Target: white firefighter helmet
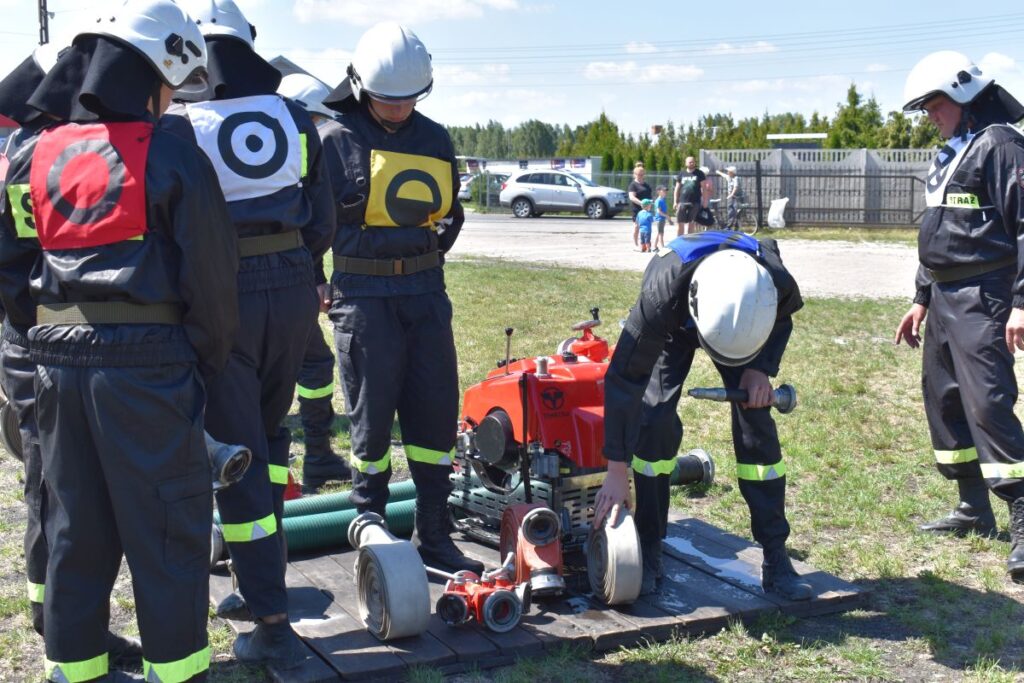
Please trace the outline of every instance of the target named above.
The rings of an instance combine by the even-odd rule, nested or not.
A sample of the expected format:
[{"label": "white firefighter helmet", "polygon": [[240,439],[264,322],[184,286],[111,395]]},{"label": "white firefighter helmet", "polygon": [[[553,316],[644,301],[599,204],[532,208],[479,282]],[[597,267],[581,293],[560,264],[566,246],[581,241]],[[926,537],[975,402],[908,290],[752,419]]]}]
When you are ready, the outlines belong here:
[{"label": "white firefighter helmet", "polygon": [[958,52],[945,50],[934,52],[921,59],[911,70],[905,83],[903,111],[919,111],[927,100],[938,94],[944,94],[957,104],[962,106],[970,103],[987,87],[993,82],[992,78],[984,76],[979,68],[966,56]]},{"label": "white firefighter helmet", "polygon": [[115,13],[102,15],[95,24],[75,36],[96,35],[108,37],[132,48],[143,56],[158,73],[165,84],[176,90],[189,90],[202,87],[207,63],[207,50],[204,38],[195,22],[173,0],[127,0]]},{"label": "white firefighter helmet", "polygon": [[310,75],[302,73],[294,73],[283,77],[278,88],[278,94],[287,97],[304,108],[312,114],[316,114],[333,119],[335,113],[323,104],[323,100],[330,94],[331,90],[327,85]]},{"label": "white firefighter helmet", "polygon": [[254,48],[255,30],[233,0],[176,0],[198,25],[204,37],[229,37],[238,39],[246,43],[250,48]]},{"label": "white firefighter helmet", "polygon": [[394,22],[382,22],[368,29],[357,43],[349,70],[352,93],[359,100],[361,91],[378,99],[404,100],[414,98],[422,99],[429,93],[433,83],[431,58],[424,44],[411,30]]},{"label": "white firefighter helmet", "polygon": [[736,249],[725,249],[707,256],[696,268],[691,280],[688,301],[690,314],[696,325],[701,345],[715,361],[728,366],[742,365],[753,359],[765,344],[776,322],[778,297],[776,288],[769,272],[750,255]]}]

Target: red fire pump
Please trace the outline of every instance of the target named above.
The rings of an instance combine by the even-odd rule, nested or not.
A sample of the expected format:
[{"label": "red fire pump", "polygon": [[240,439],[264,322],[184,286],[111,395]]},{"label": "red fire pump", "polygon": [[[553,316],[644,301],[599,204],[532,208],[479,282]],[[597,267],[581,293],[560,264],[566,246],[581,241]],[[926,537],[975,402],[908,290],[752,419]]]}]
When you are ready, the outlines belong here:
[{"label": "red fire pump", "polygon": [[[453,492],[449,499],[458,529],[470,537],[501,549],[502,558],[515,553],[515,584],[530,583],[533,597],[558,594],[564,590],[566,576],[587,574],[584,559],[580,566],[566,567],[567,558],[581,557],[581,551],[598,549],[606,555],[590,565],[599,564],[613,576],[640,576],[632,567],[616,569],[614,562],[638,563],[638,543],[632,521],[612,520],[599,530],[600,540],[588,543],[595,499],[605,475],[603,416],[604,380],[611,351],[607,342],[593,332],[601,324],[598,308],[593,308],[590,319],[571,326],[580,335],[561,342],[554,355],[517,359],[510,357],[512,328],[506,328],[506,357],[483,381],[469,388],[464,395],[463,414],[457,442]],[[683,479],[711,482],[714,466],[705,452],[696,451],[680,458],[677,472],[695,473]],[[611,592],[620,596],[633,591],[620,589]],[[602,596],[593,576],[590,585]]]}]

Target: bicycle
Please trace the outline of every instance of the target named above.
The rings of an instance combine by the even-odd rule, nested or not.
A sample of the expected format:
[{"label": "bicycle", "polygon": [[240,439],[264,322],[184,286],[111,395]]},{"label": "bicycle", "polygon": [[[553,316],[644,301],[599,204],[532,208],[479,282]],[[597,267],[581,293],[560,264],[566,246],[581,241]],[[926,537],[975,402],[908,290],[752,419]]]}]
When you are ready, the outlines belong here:
[{"label": "bicycle", "polygon": [[731,222],[727,219],[723,219],[718,210],[722,202],[721,198],[715,199],[710,199],[708,207],[712,213],[715,219],[715,225],[718,229],[723,230],[741,231],[748,235],[753,235],[757,232],[758,228],[756,221],[752,219],[747,211],[748,205],[741,202],[737,203],[737,214]]}]

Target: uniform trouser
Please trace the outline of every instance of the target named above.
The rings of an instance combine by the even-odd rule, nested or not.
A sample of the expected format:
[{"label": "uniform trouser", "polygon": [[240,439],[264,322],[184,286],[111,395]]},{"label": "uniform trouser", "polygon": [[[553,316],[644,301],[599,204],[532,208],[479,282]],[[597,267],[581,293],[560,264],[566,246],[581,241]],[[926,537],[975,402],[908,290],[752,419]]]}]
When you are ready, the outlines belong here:
[{"label": "uniform trouser", "polygon": [[225,370],[209,382],[206,424],[210,435],[221,442],[244,445],[252,450],[253,461],[242,480],[216,494],[225,539],[240,590],[253,616],[261,617],[288,612],[285,584],[286,552],[282,523],[284,489],[287,485],[290,435],[282,423],[292,402],[296,380],[310,330],[319,308],[313,284],[240,293],[239,303],[240,327]]},{"label": "uniform trouser", "polygon": [[48,488],[46,535],[51,547],[44,597],[46,669],[48,679],[71,682],[88,680],[107,673],[107,642],[110,596],[124,553],[130,570],[143,649],[145,679],[176,683],[207,671],[210,657],[206,631],[212,503],[210,469],[203,436],[204,389],[193,364],[173,364],[149,367],[84,367],[40,366],[36,373],[37,416],[44,477]]},{"label": "uniform trouser", "polygon": [[325,456],[330,454],[330,438],[334,414],[332,403],[334,384],[334,355],[325,340],[323,332],[317,319],[311,328],[298,376],[297,389],[301,421],[303,428],[306,453],[307,457]]},{"label": "uniform trouser", "polygon": [[[669,482],[683,434],[683,427],[677,411],[681,390],[699,344],[695,332],[686,330],[670,338],[658,360],[644,396],[639,437],[632,464],[636,489],[636,520],[641,542],[646,544],[665,537],[669,504]],[[740,490],[749,508],[753,538],[766,549],[782,548],[789,534],[789,526],[785,516],[785,469],[775,424],[767,408],[743,410],[737,403],[731,403],[732,432]],[[737,388],[744,368],[715,364],[726,388]]]},{"label": "uniform trouser", "polygon": [[360,511],[370,510],[384,515],[391,472],[390,461],[391,431],[397,410],[404,448],[420,502],[430,504],[445,501],[452,488],[449,480],[455,443],[458,408],[458,384],[456,354],[451,323],[453,310],[445,291],[416,295],[335,299],[331,312],[338,355],[339,373],[350,422],[353,459],[353,501]]},{"label": "uniform trouser", "polygon": [[4,338],[0,343],[0,361],[3,371],[0,379],[11,406],[17,415],[25,469],[24,494],[27,511],[26,531],[24,541],[28,595],[33,615],[33,626],[39,634],[43,635],[43,600],[45,592],[45,576],[49,552],[43,527],[46,505],[46,492],[42,477],[42,466],[36,422],[34,381],[36,365],[30,360],[27,347]]},{"label": "uniform trouser", "polygon": [[1005,343],[1005,326],[1010,313],[1012,273],[998,272],[968,281],[933,285],[924,338],[922,381],[925,409],[939,471],[949,479],[965,479],[983,477],[992,492],[1006,501],[1024,497],[1024,432],[1013,410],[1018,394],[1013,367],[1014,360]]}]

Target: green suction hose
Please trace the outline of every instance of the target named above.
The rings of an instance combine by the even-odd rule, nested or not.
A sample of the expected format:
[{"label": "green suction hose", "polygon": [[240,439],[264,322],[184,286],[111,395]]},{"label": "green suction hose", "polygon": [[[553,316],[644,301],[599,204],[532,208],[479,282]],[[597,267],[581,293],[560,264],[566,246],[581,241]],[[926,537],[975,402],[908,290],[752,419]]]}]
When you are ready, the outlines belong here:
[{"label": "green suction hose", "polygon": [[[311,550],[348,545],[348,527],[358,514],[355,509],[348,509],[296,517],[287,517],[283,521],[289,552]],[[386,506],[385,517],[389,531],[397,536],[410,533],[414,526],[415,499],[392,502]]]},{"label": "green suction hose", "polygon": [[[284,518],[298,517],[335,511],[353,509],[354,505],[351,500],[351,490],[333,493],[306,496],[284,502]],[[389,502],[395,502],[413,499],[416,495],[415,483],[410,479],[389,484]]]}]

